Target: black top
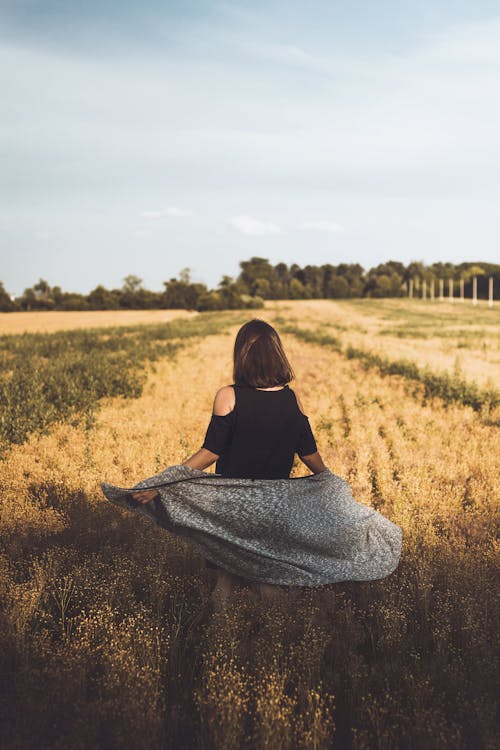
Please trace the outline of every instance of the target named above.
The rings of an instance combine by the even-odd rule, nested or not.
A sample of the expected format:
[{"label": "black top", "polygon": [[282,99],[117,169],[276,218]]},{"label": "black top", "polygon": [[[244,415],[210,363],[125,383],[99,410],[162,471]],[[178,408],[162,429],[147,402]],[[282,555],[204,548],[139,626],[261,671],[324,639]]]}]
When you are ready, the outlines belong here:
[{"label": "black top", "polygon": [[217,474],[227,477],[270,479],[289,478],[295,452],[300,456],[312,454],[318,450],[307,416],[300,411],[294,391],[287,385],[279,390],[260,390],[252,387],[232,385],[235,390],[235,407],[228,415],[212,415],[202,447],[218,455],[215,470]]}]

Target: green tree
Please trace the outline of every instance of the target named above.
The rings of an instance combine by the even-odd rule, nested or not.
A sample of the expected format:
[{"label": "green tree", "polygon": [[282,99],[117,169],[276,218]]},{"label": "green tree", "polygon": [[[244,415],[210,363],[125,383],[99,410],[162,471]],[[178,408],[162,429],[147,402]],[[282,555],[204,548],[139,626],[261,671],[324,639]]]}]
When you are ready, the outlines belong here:
[{"label": "green tree", "polygon": [[364,268],[359,264],[350,264],[342,263],[335,267],[335,273],[336,275],[345,279],[349,286],[350,293],[349,297],[363,297],[366,279]]},{"label": "green tree", "polygon": [[6,291],[2,282],[0,282],[0,312],[8,312],[15,311],[20,309],[19,305],[13,300],[11,298],[7,291]]},{"label": "green tree", "polygon": [[[425,266],[423,261],[412,261],[406,268],[403,277],[404,281],[417,278],[423,278],[425,270]],[[439,275],[438,271],[439,270],[435,269],[435,274]],[[438,265],[443,265],[441,264],[435,264]]]},{"label": "green tree", "polygon": [[254,285],[253,290],[253,294],[261,297],[264,299],[270,299],[272,295],[271,294],[271,283],[269,279],[265,278],[257,278]]},{"label": "green tree", "polygon": [[107,290],[104,286],[99,285],[87,295],[87,299],[90,309],[96,310],[117,309],[119,308],[119,300],[118,296],[121,292],[118,289],[118,293]]},{"label": "green tree", "polygon": [[480,266],[476,264],[472,264],[465,268],[460,275],[465,281],[469,281],[475,276],[481,276],[485,275],[485,270]]},{"label": "green tree", "polygon": [[123,280],[123,284],[122,289],[124,293],[134,294],[138,292],[142,287],[143,280],[137,276],[133,274],[128,274]]},{"label": "green tree", "polygon": [[199,295],[197,303],[197,310],[201,312],[206,311],[211,311],[223,309],[223,301],[220,293],[216,291],[208,291]]},{"label": "green tree", "polygon": [[65,293],[63,292],[60,299],[57,303],[57,309],[64,310],[87,310],[91,308],[88,299],[85,295],[76,293]]},{"label": "green tree", "polygon": [[365,289],[366,296],[371,297],[396,297],[403,296],[405,292],[402,283],[402,279],[396,271],[391,273],[380,273],[369,275],[369,279]]},{"label": "green tree", "polygon": [[351,296],[351,292],[349,284],[345,277],[339,275],[335,275],[330,278],[328,284],[326,297],[335,298],[347,298]]},{"label": "green tree", "polygon": [[289,297],[290,273],[286,263],[280,262],[274,266],[273,272],[272,293],[272,299],[285,299]]},{"label": "green tree", "polygon": [[290,285],[290,299],[305,299],[310,298],[311,294],[309,289],[297,278],[292,278]]},{"label": "green tree", "polygon": [[367,275],[367,279],[364,292],[368,297],[394,297],[403,296],[405,292],[403,285],[403,280],[405,272],[405,267],[401,263],[394,261],[380,264],[370,270]]},{"label": "green tree", "polygon": [[49,310],[54,309],[55,305],[54,299],[52,293],[51,287],[45,279],[40,278],[38,282],[33,287],[25,289],[19,301],[20,306],[24,310]]},{"label": "green tree", "polygon": [[245,288],[244,291],[252,295],[258,294],[257,290],[258,284],[262,279],[266,279],[271,285],[274,270],[268,259],[254,256],[248,261],[241,261],[239,265],[241,269],[238,279]]},{"label": "green tree", "polygon": [[161,297],[162,307],[166,308],[198,310],[198,302],[201,295],[206,293],[207,289],[206,285],[197,283],[194,284],[182,281],[172,277],[168,282],[164,282],[165,290]]},{"label": "green tree", "polygon": [[320,298],[323,296],[323,277],[324,273],[322,268],[314,265],[306,265],[303,270],[303,276],[305,285],[309,288],[311,297]]},{"label": "green tree", "polygon": [[238,309],[244,306],[242,302],[241,295],[238,286],[234,282],[231,276],[225,274],[219,283],[218,292],[217,291],[218,297],[217,298],[221,307],[220,309]]}]

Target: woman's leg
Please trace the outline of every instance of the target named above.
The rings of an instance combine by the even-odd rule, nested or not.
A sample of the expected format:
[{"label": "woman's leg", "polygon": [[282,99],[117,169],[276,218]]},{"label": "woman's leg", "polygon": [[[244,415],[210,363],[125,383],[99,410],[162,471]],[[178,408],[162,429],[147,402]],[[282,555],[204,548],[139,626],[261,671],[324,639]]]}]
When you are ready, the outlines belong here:
[{"label": "woman's leg", "polygon": [[261,598],[266,601],[276,603],[284,601],[285,593],[280,586],[264,583],[258,583],[258,591]]},{"label": "woman's leg", "polygon": [[216,571],[217,578],[215,586],[211,594],[212,601],[218,606],[219,605],[226,606],[233,594],[235,587],[240,585],[242,583],[242,579],[238,576],[224,569],[216,567]]},{"label": "woman's leg", "polygon": [[216,583],[211,593],[211,598],[217,605],[221,604],[225,606],[229,602],[236,586],[243,586],[248,588],[261,600],[275,603],[284,601],[285,593],[280,586],[264,583],[250,581],[217,566],[209,561],[205,558],[203,558],[206,568],[210,570],[216,577]]},{"label": "woman's leg", "polygon": [[272,603],[284,603],[286,598],[286,590],[283,586],[253,581],[249,583],[249,587],[253,595],[257,600]]}]

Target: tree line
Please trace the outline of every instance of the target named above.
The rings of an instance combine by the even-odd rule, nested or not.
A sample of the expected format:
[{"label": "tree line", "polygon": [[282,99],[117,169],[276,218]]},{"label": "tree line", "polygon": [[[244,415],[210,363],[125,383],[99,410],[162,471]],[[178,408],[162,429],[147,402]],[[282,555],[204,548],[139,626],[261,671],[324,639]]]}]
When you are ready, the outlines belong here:
[{"label": "tree line", "polygon": [[0,281],[0,311],[59,310],[97,310],[178,308],[206,311],[228,309],[261,308],[266,299],[358,298],[365,297],[402,297],[407,295],[407,282],[413,278],[417,292],[421,282],[442,279],[464,280],[465,296],[472,296],[472,278],[476,275],[478,298],[487,298],[488,276],[494,276],[494,286],[498,291],[500,280],[500,265],[480,262],[467,262],[456,264],[439,262],[427,265],[419,261],[412,261],[408,265],[392,260],[366,270],[358,263],[311,265],[286,264],[282,262],[272,265],[268,259],[255,256],[239,263],[240,271],[236,279],[225,274],[216,288],[210,289],[204,284],[191,281],[189,268],[182,269],[178,276],[163,282],[164,290],[156,292],[144,288],[142,279],[134,275],[125,276],[122,288],[110,290],[99,284],[88,294],[65,292],[58,286],[52,286],[42,277],[33,287],[26,288],[20,297],[14,297],[8,293]]}]

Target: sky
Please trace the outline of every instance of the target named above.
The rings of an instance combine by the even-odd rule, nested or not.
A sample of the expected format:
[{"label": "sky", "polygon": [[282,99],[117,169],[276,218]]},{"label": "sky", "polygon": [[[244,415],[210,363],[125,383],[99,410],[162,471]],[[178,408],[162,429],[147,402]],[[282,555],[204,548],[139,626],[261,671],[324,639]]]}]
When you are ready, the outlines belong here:
[{"label": "sky", "polygon": [[500,7],[497,1],[381,0],[336,0],[223,2],[151,0],[0,0],[0,281],[15,296],[42,278],[66,291],[87,293],[99,284],[117,289],[129,273],[141,277],[146,288],[161,292],[164,283],[188,266],[192,280],[216,287],[223,275],[238,276],[240,261],[256,256],[290,264],[359,263],[367,269],[385,261],[500,261]]}]

